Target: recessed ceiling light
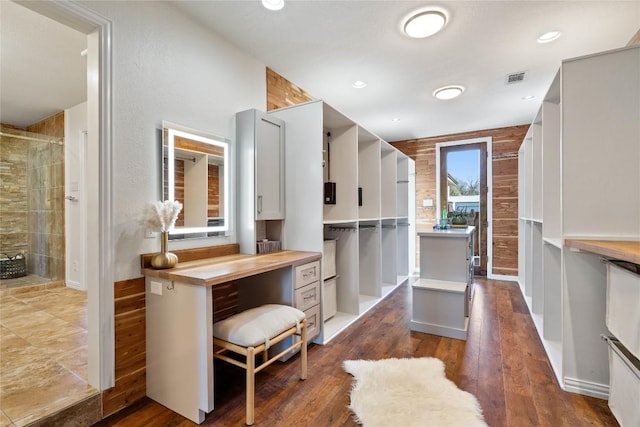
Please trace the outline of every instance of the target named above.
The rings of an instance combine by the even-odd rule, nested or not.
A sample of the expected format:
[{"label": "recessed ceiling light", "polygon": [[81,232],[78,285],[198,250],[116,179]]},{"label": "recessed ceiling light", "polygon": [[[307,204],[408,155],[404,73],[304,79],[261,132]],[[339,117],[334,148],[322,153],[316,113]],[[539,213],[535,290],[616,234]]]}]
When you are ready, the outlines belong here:
[{"label": "recessed ceiling light", "polygon": [[352,87],[359,89],[363,88],[367,86],[367,83],[363,81],[359,80],[352,83]]},{"label": "recessed ceiling light", "polygon": [[433,96],[439,99],[443,100],[447,100],[452,99],[462,94],[465,90],[463,86],[455,85],[448,86],[442,87],[433,92]]},{"label": "recessed ceiling light", "polygon": [[435,34],[441,30],[445,25],[447,21],[447,17],[444,12],[436,9],[422,9],[422,10],[414,12],[409,18],[405,20],[402,28],[405,34],[413,38],[425,38]]},{"label": "recessed ceiling light", "polygon": [[284,0],[262,0],[262,5],[267,9],[275,11],[282,9],[284,6]]},{"label": "recessed ceiling light", "polygon": [[537,42],[540,43],[548,43],[553,41],[559,38],[562,34],[560,31],[550,31],[545,33],[538,37]]},{"label": "recessed ceiling light", "polygon": [[533,99],[536,97],[533,95],[528,95],[521,98],[521,99],[525,101],[528,101]]},{"label": "recessed ceiling light", "polygon": [[393,122],[399,122],[400,120],[400,118],[396,117],[395,117],[390,120]]}]

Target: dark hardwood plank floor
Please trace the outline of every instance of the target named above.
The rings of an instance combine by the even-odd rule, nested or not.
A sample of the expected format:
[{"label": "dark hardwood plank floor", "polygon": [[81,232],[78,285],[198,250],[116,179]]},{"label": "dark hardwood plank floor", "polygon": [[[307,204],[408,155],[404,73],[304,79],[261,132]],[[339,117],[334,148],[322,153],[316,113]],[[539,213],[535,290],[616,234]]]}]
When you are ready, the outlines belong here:
[{"label": "dark hardwood plank floor", "polygon": [[[408,286],[404,284],[326,346],[311,345],[309,349],[309,375],[307,381],[299,381],[299,360],[296,356],[286,363],[276,363],[256,376],[256,426],[356,426],[348,407],[352,377],[342,370],[342,361],[352,359],[377,359],[393,357],[437,357],[445,362],[447,376],[461,388],[477,395],[489,426],[618,426],[605,401],[565,392],[559,388],[518,287],[515,283],[477,278],[467,342],[410,331],[410,295]],[[215,410],[207,416],[203,426],[243,426],[245,413],[244,370],[224,363],[216,363]],[[98,426],[195,426],[191,422],[149,399],[145,399],[102,421]]]}]

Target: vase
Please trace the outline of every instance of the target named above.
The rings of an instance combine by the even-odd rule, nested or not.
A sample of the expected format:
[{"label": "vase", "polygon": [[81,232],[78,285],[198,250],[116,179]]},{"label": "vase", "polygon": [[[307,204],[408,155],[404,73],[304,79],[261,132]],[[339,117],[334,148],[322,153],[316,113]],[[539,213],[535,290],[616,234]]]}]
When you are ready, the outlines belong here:
[{"label": "vase", "polygon": [[157,254],[152,257],[151,262],[152,267],[156,269],[162,269],[173,268],[178,263],[178,259],[177,255],[168,251],[168,232],[161,232],[161,251]]}]

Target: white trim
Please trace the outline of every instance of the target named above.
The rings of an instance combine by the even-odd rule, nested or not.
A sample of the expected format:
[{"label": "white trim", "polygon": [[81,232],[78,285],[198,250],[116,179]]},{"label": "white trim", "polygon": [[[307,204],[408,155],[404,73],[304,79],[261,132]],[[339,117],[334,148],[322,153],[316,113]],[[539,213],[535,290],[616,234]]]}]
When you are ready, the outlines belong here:
[{"label": "white trim", "polygon": [[519,283],[518,276],[502,275],[487,274],[488,279],[504,281],[509,281]]},{"label": "white trim", "polygon": [[487,277],[492,278],[491,274],[493,263],[493,253],[492,246],[493,240],[492,197],[492,136],[486,137],[474,138],[436,143],[436,221],[440,218],[441,212],[440,199],[440,149],[444,147],[456,146],[480,143],[485,143],[487,152],[486,166],[487,192],[487,221],[489,225],[487,228]]},{"label": "white trim", "polygon": [[[99,143],[98,228],[95,232],[98,240],[98,247],[96,253],[86,254],[96,261],[87,260],[87,264],[91,269],[86,271],[87,277],[95,277],[98,282],[97,287],[88,286],[88,309],[89,315],[88,334],[90,342],[88,353],[88,383],[101,391],[113,387],[115,382],[114,303],[113,305],[113,232],[112,161],[112,35],[111,22],[100,15],[80,4],[68,1],[52,0],[50,1],[19,1],[20,4],[36,12],[88,35],[88,41],[91,41],[91,34],[96,34],[97,44],[93,50],[90,42],[88,48],[88,58],[92,55],[96,58],[98,78],[96,84],[97,116],[91,116],[94,111],[89,105],[88,122],[95,121],[99,129],[96,136]],[[92,138],[90,125],[89,138]],[[92,336],[95,339],[91,345]]]},{"label": "white trim", "polygon": [[570,392],[588,396],[607,400],[609,396],[609,385],[579,380],[574,378],[564,377],[564,390]]}]

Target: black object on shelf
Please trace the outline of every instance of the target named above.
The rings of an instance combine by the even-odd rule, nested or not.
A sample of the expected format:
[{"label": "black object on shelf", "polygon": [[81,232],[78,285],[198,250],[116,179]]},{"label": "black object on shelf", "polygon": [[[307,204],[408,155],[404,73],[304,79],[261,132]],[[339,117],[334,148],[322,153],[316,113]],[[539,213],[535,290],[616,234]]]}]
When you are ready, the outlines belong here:
[{"label": "black object on shelf", "polygon": [[330,143],[331,133],[327,131],[327,161],[326,165],[328,169],[327,170],[327,174],[328,182],[324,182],[324,204],[336,204],[336,183],[330,181],[330,170],[331,172],[330,163]]}]

